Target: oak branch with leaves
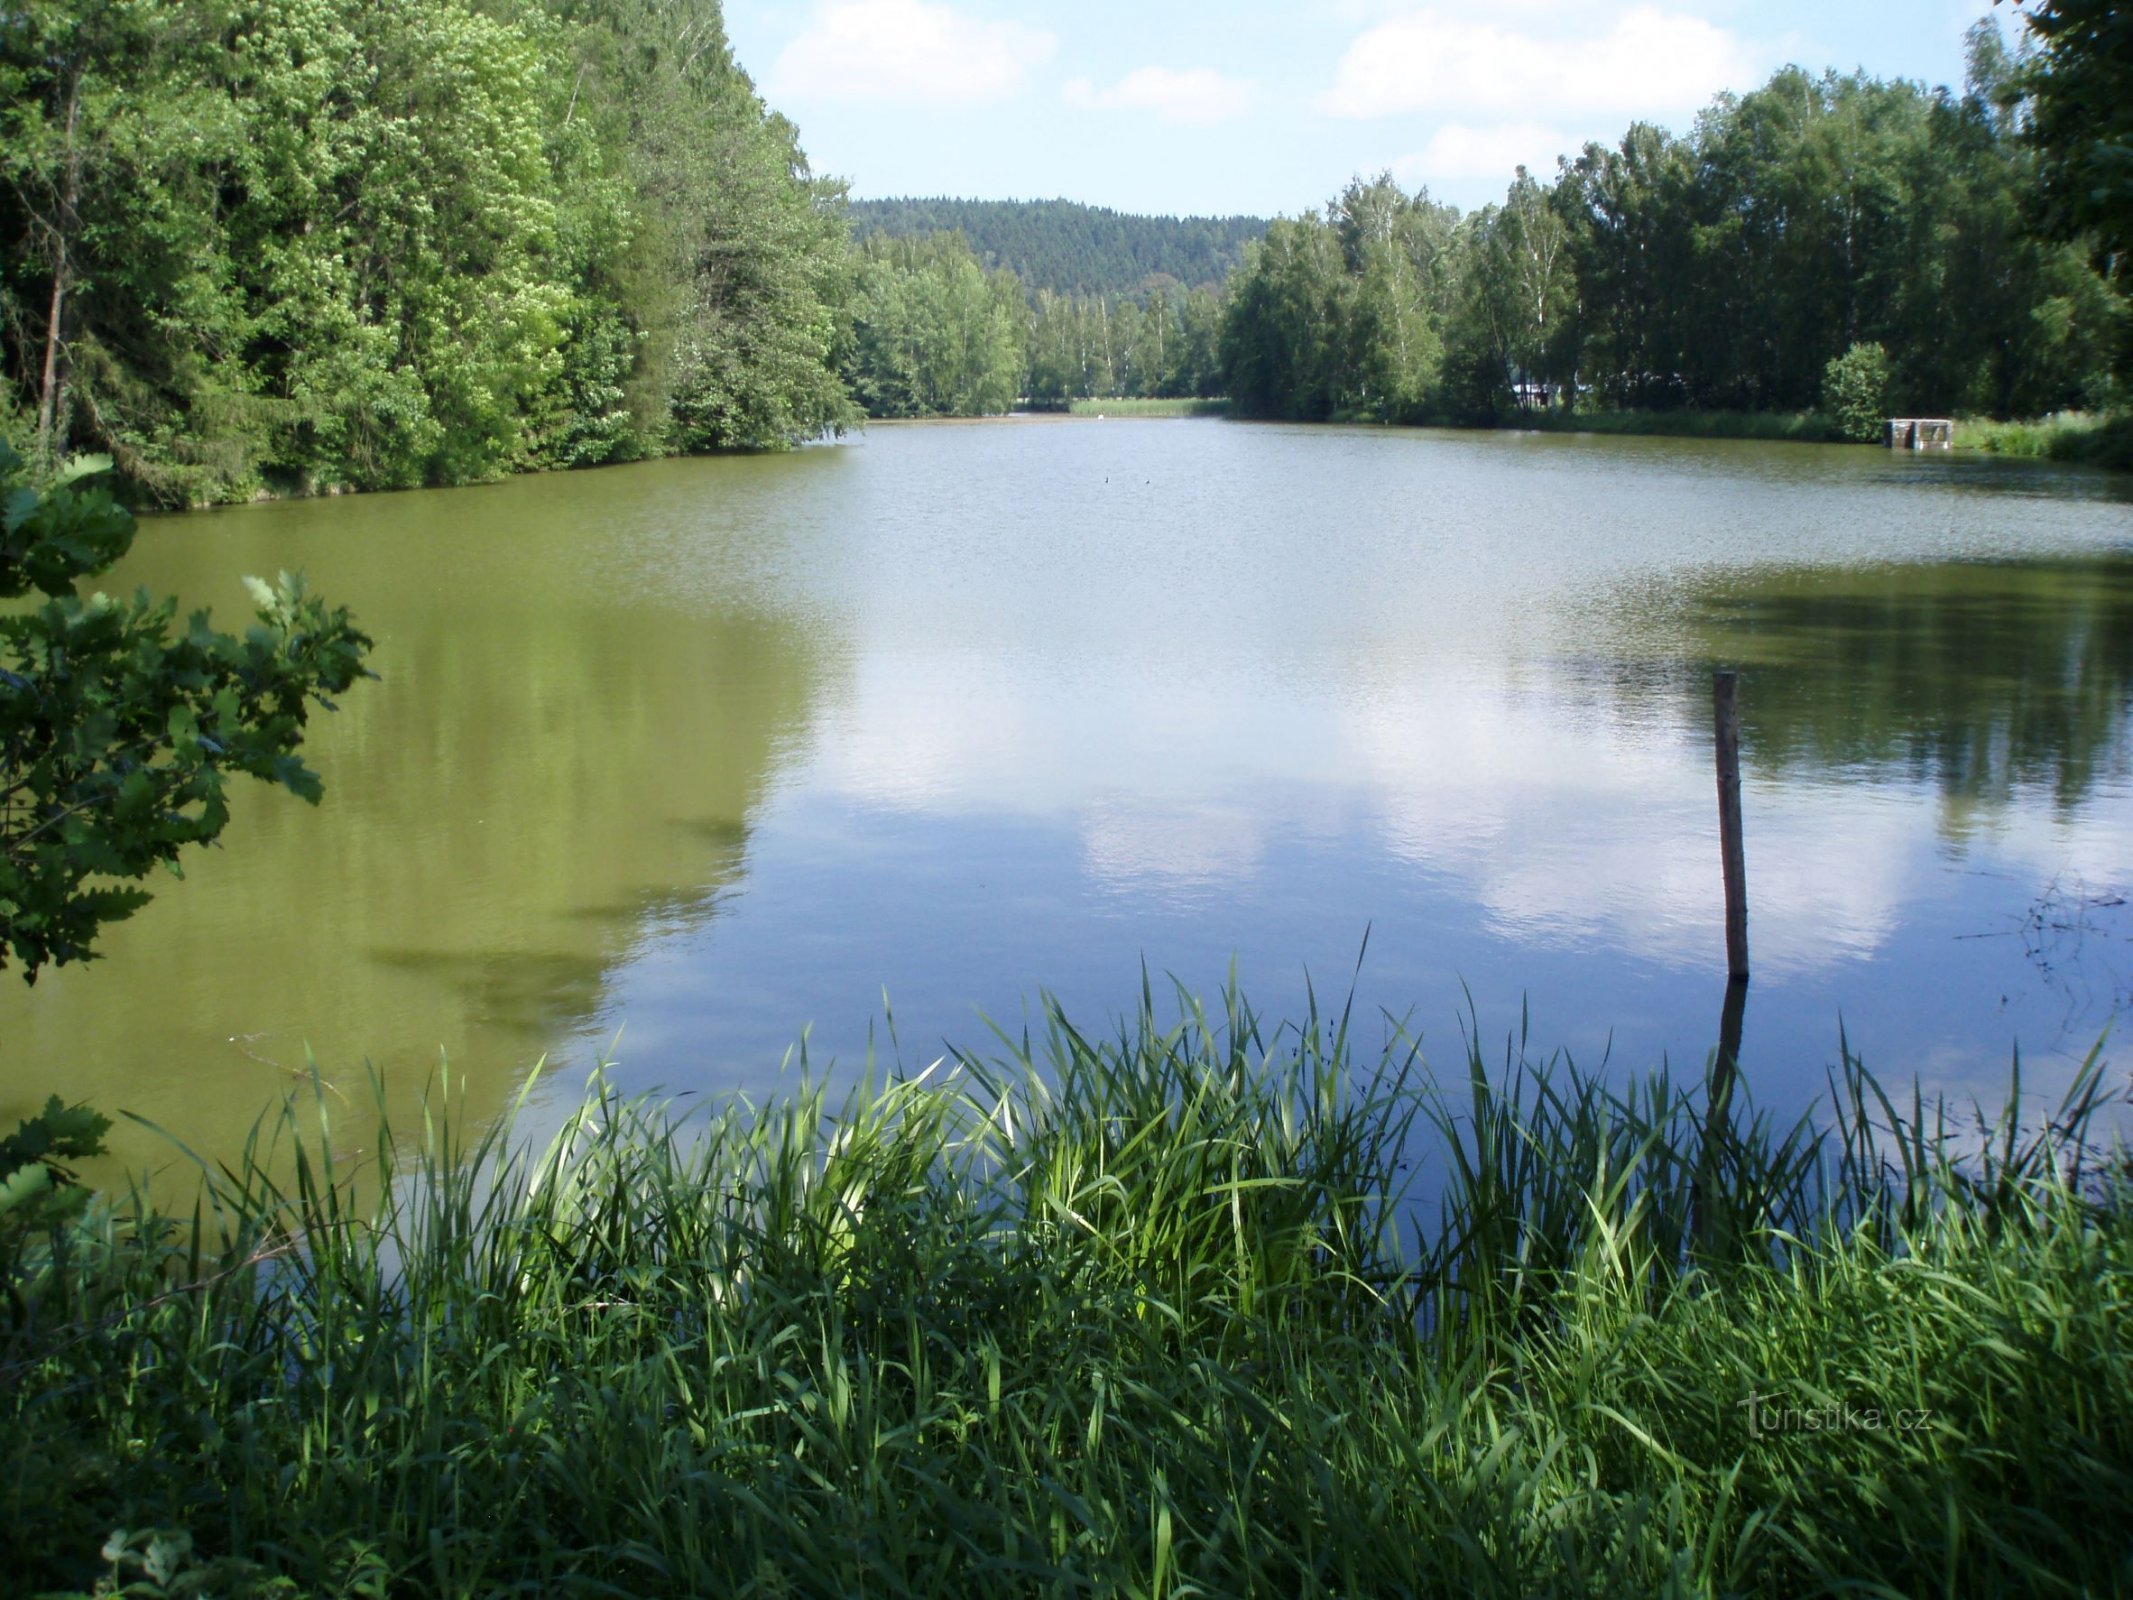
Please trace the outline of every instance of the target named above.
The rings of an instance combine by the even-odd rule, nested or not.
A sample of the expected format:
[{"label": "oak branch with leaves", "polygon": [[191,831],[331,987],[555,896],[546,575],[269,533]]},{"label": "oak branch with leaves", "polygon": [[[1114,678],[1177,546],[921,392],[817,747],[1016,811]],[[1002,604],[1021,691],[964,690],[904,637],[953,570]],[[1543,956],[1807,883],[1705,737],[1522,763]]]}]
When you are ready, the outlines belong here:
[{"label": "oak branch with leaves", "polygon": [[91,959],[101,926],[126,917],[151,897],[135,883],[159,866],[179,874],[184,847],[214,841],[228,820],[225,785],[230,774],[250,774],[317,802],[321,782],[297,755],[311,706],[333,709],[332,698],[369,673],[362,663],[372,644],[341,607],[330,610],[295,577],[245,581],[257,606],[255,623],[240,637],[214,631],[204,610],[176,628],[176,600],[77,593],[76,585],[107,570],[132,545],[135,519],[102,488],[82,484],[110,464],[98,457],[77,462],[40,486],[13,448],[0,439],[0,603],[40,594],[41,602],[0,615],[0,969],[13,959],[30,982],[42,966]]}]

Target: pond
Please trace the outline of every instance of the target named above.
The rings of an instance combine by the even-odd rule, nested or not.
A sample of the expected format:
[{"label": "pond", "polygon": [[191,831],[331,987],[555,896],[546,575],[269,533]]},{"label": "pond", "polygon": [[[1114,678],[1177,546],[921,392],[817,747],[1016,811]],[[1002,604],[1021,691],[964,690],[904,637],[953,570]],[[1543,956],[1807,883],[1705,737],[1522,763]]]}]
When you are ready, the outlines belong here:
[{"label": "pond", "polygon": [[[1710,669],[1740,668],[1752,981],[1741,1056],[1759,1101],[1796,1109],[1819,1091],[1843,1032],[1883,1077],[1996,1096],[2018,1043],[2027,1079],[2048,1093],[2133,996],[2133,485],[2069,469],[1814,446],[1151,421],[1037,420],[887,427],[781,458],[678,460],[455,490],[268,505],[150,522],[116,580],[241,615],[240,574],[299,568],[376,635],[379,673],[314,728],[323,807],[248,785],[224,840],[105,940],[107,959],[0,991],[0,1117],[9,1125],[49,1091],[131,1111],[219,1153],[312,1061],[355,1104],[370,1061],[406,1096],[446,1057],[478,1116],[494,1112],[545,1062],[531,1102],[553,1116],[603,1054],[625,1088],[769,1092],[804,1030],[812,1062],[854,1074],[870,1047],[911,1067],[1035,1019],[1045,991],[1098,1029],[1171,973],[1211,1000],[1231,969],[1267,1014],[1354,995],[1372,1042],[1399,1015],[1439,1066],[1457,1067],[1469,1019],[1496,1050],[1527,1016],[1533,1046],[1591,1066],[1699,1068],[1715,1042],[1725,977],[1710,721]],[[134,1128],[122,1150],[134,1162],[168,1150]]]}]

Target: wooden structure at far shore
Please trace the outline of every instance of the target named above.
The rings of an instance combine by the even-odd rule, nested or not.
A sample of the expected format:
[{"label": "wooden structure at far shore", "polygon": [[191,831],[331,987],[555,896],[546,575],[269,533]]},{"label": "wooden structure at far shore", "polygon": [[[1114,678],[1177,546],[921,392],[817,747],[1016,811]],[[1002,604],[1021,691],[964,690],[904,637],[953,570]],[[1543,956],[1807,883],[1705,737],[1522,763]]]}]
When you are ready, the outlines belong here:
[{"label": "wooden structure at far shore", "polygon": [[1890,418],[1885,421],[1883,442],[1888,448],[1919,450],[1931,449],[1952,450],[1954,422],[1949,418]]}]

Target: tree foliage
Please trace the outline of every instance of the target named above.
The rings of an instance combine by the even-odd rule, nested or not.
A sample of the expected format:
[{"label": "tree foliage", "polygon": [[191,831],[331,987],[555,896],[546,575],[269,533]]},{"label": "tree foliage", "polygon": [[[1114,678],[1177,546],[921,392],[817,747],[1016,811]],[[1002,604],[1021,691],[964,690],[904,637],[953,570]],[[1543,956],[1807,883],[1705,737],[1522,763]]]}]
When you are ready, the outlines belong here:
[{"label": "tree foliage", "polygon": [[264,488],[438,484],[683,449],[776,447],[842,424],[855,414],[832,366],[845,303],[846,237],[838,190],[811,177],[791,125],[767,110],[731,57],[716,0],[406,0],[31,0],[0,12],[0,411],[48,464],[75,450],[108,451],[133,489],[166,504],[243,498]]},{"label": "tree foliage", "polygon": [[1019,281],[1010,272],[983,270],[959,233],[941,233],[906,240],[877,235],[863,241],[858,255],[852,306],[852,333],[847,368],[855,398],[872,417],[901,417],[996,414],[1008,411],[1022,393],[1029,314]]},{"label": "tree foliage", "polygon": [[2128,252],[2133,250],[2133,12],[2114,0],[2040,0],[2024,14],[2040,48],[2025,84],[2030,100],[2030,136],[2041,157],[2038,177],[2047,202],[2047,222],[2061,238],[2091,238],[2114,277],[2123,273]]},{"label": "tree foliage", "polygon": [[150,897],[133,883],[161,865],[177,873],[184,848],[216,840],[227,821],[226,781],[233,774],[253,775],[317,802],[321,782],[297,755],[311,706],[326,706],[360,676],[370,643],[341,608],[331,610],[286,573],[274,584],[246,579],[257,608],[255,623],[241,638],[213,631],[204,611],[175,627],[175,601],[77,594],[77,583],[104,571],[130,547],[135,521],[103,488],[77,488],[74,481],[109,464],[84,462],[42,489],[29,483],[26,463],[0,438],[0,601],[40,595],[40,603],[0,617],[0,968],[12,957],[32,982],[41,966],[90,959],[99,928],[131,914]]},{"label": "tree foliage", "polygon": [[54,1094],[40,1112],[22,1121],[14,1134],[0,1138],[0,1271],[13,1267],[15,1251],[26,1233],[56,1228],[87,1210],[90,1194],[67,1163],[103,1154],[103,1136],[110,1128],[110,1119],[82,1105],[68,1107]]},{"label": "tree foliage", "polygon": [[1644,124],[1510,184],[1501,202],[1465,216],[1380,175],[1299,219],[1145,218],[1059,201],[845,200],[737,65],[715,0],[22,0],[0,10],[0,420],[49,467],[72,452],[108,452],[133,495],[169,505],[239,499],[263,492],[455,482],[690,450],[777,448],[875,416],[982,412],[1091,397],[1232,394],[1246,415],[1492,422],[1540,405],[1803,411],[1818,405],[1828,364],[1861,343],[1888,353],[1890,403],[1912,411],[2017,415],[2114,404],[2128,352],[2125,259],[2133,192],[2126,19],[2100,0],[2046,0],[2024,17],[2038,48],[2010,49],[1989,20],[1973,28],[1965,92],[1786,68],[1750,94],[1720,96],[1683,136]]},{"label": "tree foliage", "polygon": [[1018,201],[901,198],[850,202],[854,228],[862,237],[878,234],[907,239],[938,232],[961,232],[983,266],[1013,271],[1033,296],[1042,291],[1074,299],[1144,297],[1153,280],[1171,280],[1186,287],[1219,286],[1241,262],[1246,245],[1265,234],[1267,222],[1253,217],[1159,217],[1132,215],[1064,200]]},{"label": "tree foliage", "polygon": [[1832,358],[1825,368],[1822,389],[1822,409],[1830,415],[1844,436],[1858,442],[1869,442],[1878,436],[1887,414],[1887,390],[1891,371],[1886,353],[1878,343],[1855,343],[1840,356]]},{"label": "tree foliage", "polygon": [[1033,406],[1057,408],[1081,398],[1121,396],[1169,398],[1211,396],[1222,393],[1217,345],[1221,300],[1217,291],[1204,287],[1188,289],[1172,279],[1151,280],[1142,298],[1104,294],[1062,295],[1043,288],[1036,292],[1029,332],[1027,394]]},{"label": "tree foliage", "polygon": [[[2042,126],[2054,92],[2079,105],[2108,75],[2073,42],[2044,52],[2066,81],[2028,73],[1989,20],[1972,29],[1966,92],[1785,68],[1752,93],[1715,100],[1685,138],[1638,123],[1613,147],[1590,144],[1546,183],[1520,169],[1501,203],[1462,217],[1382,178],[1353,184],[1321,214],[1274,222],[1230,285],[1223,348],[1232,401],[1248,415],[1494,421],[1527,407],[1583,405],[1806,411],[1820,404],[1829,367],[1857,345],[1879,345],[1888,358],[1887,399],[1906,411],[2014,416],[2113,403],[2126,308],[2089,256],[2108,237],[2108,183],[2088,211],[2064,213],[2081,236],[2042,237],[2027,223],[2027,196],[2066,159],[2024,132],[2032,114]],[[2096,173],[2117,159],[2107,138],[2086,143],[2068,131]]]},{"label": "tree foliage", "polygon": [[897,237],[876,232],[860,240],[855,257],[850,340],[843,367],[856,401],[872,416],[982,415],[1006,411],[1020,400],[1040,409],[1057,409],[1088,397],[1203,397],[1221,394],[1219,293],[1160,277],[1147,281],[1140,295],[1065,295],[1040,287],[1029,297],[1024,283],[1006,269],[985,270],[960,232]]},{"label": "tree foliage", "polygon": [[590,263],[643,353],[633,373],[647,448],[770,448],[842,425],[854,415],[831,364],[847,290],[841,189],[812,178],[792,124],[766,108],[733,58],[717,0],[547,0],[574,66],[550,77],[552,93],[569,86],[558,127],[580,117],[596,128],[597,167],[621,177],[627,223],[616,257]]}]

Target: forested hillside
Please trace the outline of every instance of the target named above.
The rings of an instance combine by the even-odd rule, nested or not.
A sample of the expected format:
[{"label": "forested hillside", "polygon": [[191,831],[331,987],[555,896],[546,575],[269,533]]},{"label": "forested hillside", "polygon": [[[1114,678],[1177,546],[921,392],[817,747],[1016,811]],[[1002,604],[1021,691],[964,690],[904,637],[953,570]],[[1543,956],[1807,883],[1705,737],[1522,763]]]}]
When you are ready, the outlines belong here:
[{"label": "forested hillside", "polygon": [[993,201],[935,198],[851,201],[850,210],[856,233],[909,237],[950,230],[962,233],[983,265],[1013,271],[1032,294],[1042,289],[1061,296],[1143,296],[1152,278],[1167,278],[1186,288],[1221,284],[1241,261],[1246,247],[1267,231],[1264,218],[1154,217],[1133,215],[1068,201]]},{"label": "forested hillside", "polygon": [[1787,68],[1746,96],[1721,96],[1682,138],[1639,123],[1614,147],[1590,144],[1549,183],[1520,170],[1502,202],[1464,217],[1384,178],[1354,183],[1320,215],[1277,221],[1230,286],[1221,355],[1233,402],[1248,415],[1488,422],[1537,406],[1847,411],[1862,427],[1885,406],[1899,412],[2020,416],[2117,403],[2129,321],[2095,238],[2036,226],[2040,149],[2028,135],[2034,87],[1989,19],[1974,26],[1965,93]]},{"label": "forested hillside", "polygon": [[1021,401],[1040,409],[1063,409],[1075,400],[1099,396],[1181,398],[1219,395],[1220,295],[1216,288],[1183,289],[1166,279],[1152,283],[1143,295],[1062,296],[1040,288],[1032,298],[1014,272],[981,266],[963,235],[952,231],[898,238],[877,232],[858,243],[843,372],[857,401],[871,417],[996,414]]},{"label": "forested hillside", "polygon": [[717,0],[494,0],[477,10],[451,0],[224,0],[94,5],[36,0],[0,13],[0,426],[40,451],[108,450],[137,492],[165,504],[225,500],[266,490],[452,482],[685,449],[774,446],[857,415],[834,367],[849,261],[838,193],[810,178],[792,126],[766,109],[730,56]]}]

